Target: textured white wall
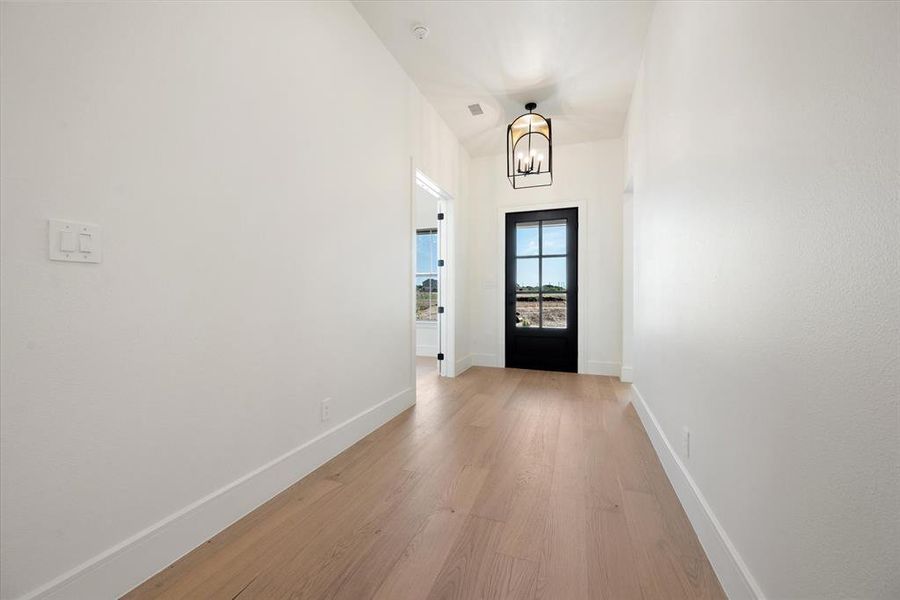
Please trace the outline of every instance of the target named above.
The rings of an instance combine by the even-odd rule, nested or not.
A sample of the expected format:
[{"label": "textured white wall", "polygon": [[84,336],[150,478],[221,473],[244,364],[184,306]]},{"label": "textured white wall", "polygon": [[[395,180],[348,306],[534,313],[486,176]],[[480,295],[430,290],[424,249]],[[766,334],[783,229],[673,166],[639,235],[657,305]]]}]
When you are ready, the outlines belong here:
[{"label": "textured white wall", "polygon": [[643,81],[632,108],[629,152],[634,180],[636,385],[670,440],[680,440],[683,425],[692,429],[692,452],[686,466],[763,591],[769,598],[900,598],[898,374],[900,315],[898,192],[898,28],[900,3],[658,3],[646,46]]},{"label": "textured white wall", "polygon": [[[459,194],[467,155],[354,9],[346,3],[204,3],[2,4],[2,533],[2,598],[17,597],[407,387],[412,379],[410,280],[410,157],[451,193]],[[94,266],[47,261],[47,218],[81,219],[104,227],[104,263]],[[319,400],[333,397],[331,422],[319,423]]]},{"label": "textured white wall", "polygon": [[586,267],[587,282],[578,292],[587,299],[587,310],[578,316],[588,322],[586,367],[590,370],[618,374],[621,358],[622,201],[624,149],[623,140],[608,140],[584,144],[554,145],[554,182],[551,187],[513,190],[506,177],[505,155],[473,159],[470,178],[472,188],[468,240],[471,256],[468,272],[469,304],[472,337],[469,343],[476,363],[495,365],[500,353],[498,311],[499,295],[503,293],[503,282],[498,280],[498,213],[500,207],[537,205],[544,203],[582,201],[586,204],[587,219],[580,215],[579,230],[588,240],[587,253],[579,258]]}]

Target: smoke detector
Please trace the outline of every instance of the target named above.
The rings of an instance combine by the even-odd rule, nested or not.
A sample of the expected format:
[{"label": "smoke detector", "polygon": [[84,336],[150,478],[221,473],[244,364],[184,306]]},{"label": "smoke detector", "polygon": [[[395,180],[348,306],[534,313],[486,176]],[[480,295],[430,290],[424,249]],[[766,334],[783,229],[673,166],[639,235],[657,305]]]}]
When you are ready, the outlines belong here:
[{"label": "smoke detector", "polygon": [[429,28],[423,24],[417,24],[412,27],[412,32],[415,37],[420,40],[427,38],[430,32]]},{"label": "smoke detector", "polygon": [[468,108],[472,116],[482,115],[484,111],[478,102],[474,104],[468,105]]}]

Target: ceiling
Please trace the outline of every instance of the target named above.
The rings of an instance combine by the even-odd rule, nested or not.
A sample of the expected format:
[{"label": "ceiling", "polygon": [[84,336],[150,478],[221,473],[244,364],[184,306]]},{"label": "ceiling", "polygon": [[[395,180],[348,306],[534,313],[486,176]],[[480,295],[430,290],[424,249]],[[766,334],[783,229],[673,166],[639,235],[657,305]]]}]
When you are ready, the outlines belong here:
[{"label": "ceiling", "polygon": [[[651,14],[653,2],[592,2],[356,1],[355,7],[429,100],[473,157],[505,153],[506,124],[524,111],[525,102],[538,102],[537,112],[552,118],[554,144],[566,144],[621,136]],[[425,24],[431,30],[427,38],[419,41],[411,31],[416,24]],[[485,114],[472,117],[467,106],[478,102]]]}]

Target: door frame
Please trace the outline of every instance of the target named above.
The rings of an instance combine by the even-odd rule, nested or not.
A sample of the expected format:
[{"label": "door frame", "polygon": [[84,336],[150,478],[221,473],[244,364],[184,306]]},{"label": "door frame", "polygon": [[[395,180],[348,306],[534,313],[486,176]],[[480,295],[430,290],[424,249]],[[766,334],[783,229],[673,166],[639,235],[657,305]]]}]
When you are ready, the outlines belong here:
[{"label": "door frame", "polygon": [[426,181],[438,192],[437,211],[444,213],[444,218],[439,225],[439,256],[445,260],[445,266],[440,267],[439,304],[444,307],[440,329],[440,338],[439,345],[444,355],[444,360],[439,362],[439,375],[446,377],[456,377],[455,348],[455,276],[456,272],[455,257],[456,240],[455,235],[455,203],[453,197],[438,183],[416,164],[415,158],[411,158],[409,202],[409,245],[411,253],[409,266],[410,298],[410,319],[411,327],[410,346],[411,350],[410,383],[412,389],[416,389],[416,321],[415,314],[416,298],[415,287],[411,283],[415,281],[416,241],[416,198],[417,178],[420,177]]},{"label": "door frame", "polygon": [[588,343],[587,336],[589,315],[587,311],[588,277],[587,264],[587,238],[588,220],[587,203],[582,200],[509,205],[498,207],[498,247],[497,286],[498,292],[496,302],[498,354],[497,366],[502,368],[506,367],[506,320],[505,316],[506,302],[506,217],[508,213],[574,208],[578,209],[578,236],[577,245],[579,258],[577,268],[578,297],[577,304],[578,315],[577,336],[577,370],[579,374],[587,373],[587,363]]}]

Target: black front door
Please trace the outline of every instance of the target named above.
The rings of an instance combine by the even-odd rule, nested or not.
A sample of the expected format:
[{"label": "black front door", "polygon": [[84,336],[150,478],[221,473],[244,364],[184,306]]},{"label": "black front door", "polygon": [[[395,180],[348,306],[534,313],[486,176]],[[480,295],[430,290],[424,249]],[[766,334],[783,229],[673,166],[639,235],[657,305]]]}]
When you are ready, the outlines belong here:
[{"label": "black front door", "polygon": [[577,372],[577,249],[578,209],[566,209],[513,213],[508,213],[506,219],[506,308],[505,319],[507,367]]}]

